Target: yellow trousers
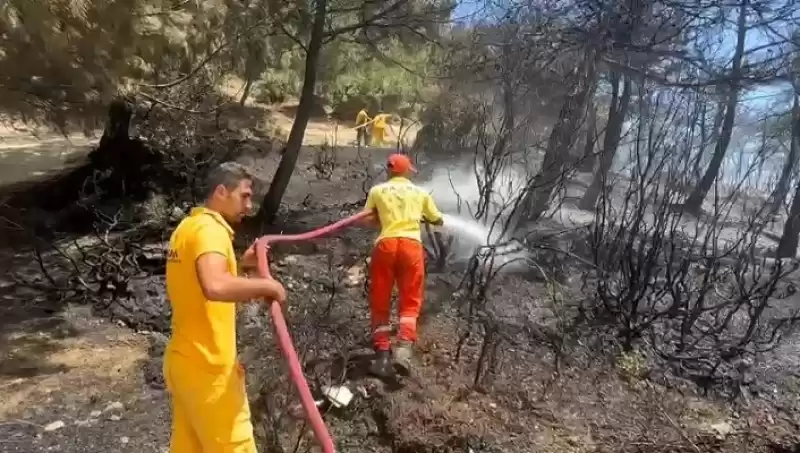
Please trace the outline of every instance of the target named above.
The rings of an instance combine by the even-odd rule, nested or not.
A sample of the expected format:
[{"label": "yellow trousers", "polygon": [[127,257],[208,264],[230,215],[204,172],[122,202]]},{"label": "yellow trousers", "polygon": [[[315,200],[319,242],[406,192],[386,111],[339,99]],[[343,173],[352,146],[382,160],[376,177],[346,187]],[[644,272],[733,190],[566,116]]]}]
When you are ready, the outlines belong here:
[{"label": "yellow trousers", "polygon": [[374,126],[372,129],[371,144],[374,146],[382,146],[385,142],[386,136],[386,132],[384,127]]},{"label": "yellow trousers", "polygon": [[204,370],[193,361],[183,356],[167,352],[164,361],[164,373],[166,385],[171,397],[172,427],[170,446],[170,453],[257,453],[253,433],[250,410],[245,388],[244,371],[238,363],[230,372],[211,372]]}]

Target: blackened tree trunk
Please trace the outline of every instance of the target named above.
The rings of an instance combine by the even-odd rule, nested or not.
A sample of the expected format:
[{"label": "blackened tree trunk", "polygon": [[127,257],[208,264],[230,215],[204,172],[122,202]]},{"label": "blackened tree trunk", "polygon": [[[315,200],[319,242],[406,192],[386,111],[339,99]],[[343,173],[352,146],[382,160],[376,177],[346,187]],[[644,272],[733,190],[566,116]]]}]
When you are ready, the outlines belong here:
[{"label": "blackened tree trunk", "polygon": [[593,172],[597,161],[597,155],[595,152],[595,147],[597,140],[597,109],[594,102],[589,101],[589,105],[587,109],[587,114],[586,135],[583,154],[577,171],[585,173]]},{"label": "blackened tree trunk", "polygon": [[564,178],[565,165],[575,141],[575,132],[581,118],[585,113],[589,93],[593,92],[596,81],[596,66],[600,53],[595,49],[589,49],[582,62],[571,75],[572,86],[564,100],[557,120],[549,137],[542,166],[530,184],[526,187],[523,201],[515,214],[516,220],[514,230],[520,230],[524,221],[536,221],[549,209],[553,191]]},{"label": "blackened tree trunk", "polygon": [[784,226],[784,229],[778,245],[776,254],[778,258],[793,258],[796,254],[800,232],[800,183],[798,183],[791,206],[789,216]]},{"label": "blackened tree trunk", "polygon": [[133,115],[133,105],[128,99],[122,98],[116,98],[109,104],[107,120],[100,140],[98,145],[98,149],[104,149],[110,146],[127,142],[130,138],[129,134],[130,126]]},{"label": "blackened tree trunk", "polygon": [[716,143],[719,138],[720,129],[725,115],[725,106],[723,102],[717,102],[717,107],[712,127],[709,134],[707,115],[709,107],[707,102],[703,102],[700,121],[701,143],[697,156],[695,157],[692,172],[695,184],[700,181],[703,175],[702,170],[703,159],[706,151],[710,143]]},{"label": "blackened tree trunk", "polygon": [[747,20],[748,0],[742,0],[740,4],[737,33],[737,41],[732,63],[731,82],[728,90],[724,117],[720,133],[709,165],[701,180],[686,200],[684,207],[687,212],[698,216],[702,210],[703,203],[714,182],[718,176],[731,140],[741,87],[742,70],[745,51],[745,42],[747,34]]},{"label": "blackened tree trunk", "polygon": [[[607,123],[600,160],[600,166],[595,174],[591,184],[585,193],[579,204],[579,209],[593,210],[600,194],[607,186],[606,182],[621,140],[622,129],[628,112],[630,102],[632,85],[629,77],[624,77],[617,73],[611,73],[611,79],[613,88]],[[619,87],[621,81],[623,86],[621,93]]]},{"label": "blackened tree trunk", "polygon": [[325,33],[327,6],[327,0],[316,0],[314,20],[308,45],[305,63],[303,85],[296,115],[279,165],[274,176],[269,189],[263,199],[259,215],[263,223],[272,223],[280,207],[281,201],[288,186],[300,153],[306,128],[310,119],[315,101],[315,90],[318,66]]},{"label": "blackened tree trunk", "polygon": [[772,217],[776,215],[783,204],[788,193],[791,180],[797,165],[800,143],[800,104],[797,93],[795,94],[793,104],[792,112],[791,135],[789,151],[776,187],[771,197],[770,204],[769,216]]}]

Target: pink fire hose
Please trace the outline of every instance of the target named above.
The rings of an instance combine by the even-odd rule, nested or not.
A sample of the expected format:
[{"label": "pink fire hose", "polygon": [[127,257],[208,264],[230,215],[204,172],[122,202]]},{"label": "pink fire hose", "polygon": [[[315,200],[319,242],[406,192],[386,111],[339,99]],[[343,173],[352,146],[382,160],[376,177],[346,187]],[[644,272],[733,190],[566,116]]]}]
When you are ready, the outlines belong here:
[{"label": "pink fire hose", "polygon": [[[271,318],[278,339],[278,343],[289,368],[291,378],[295,385],[300,397],[302,406],[312,427],[314,434],[324,453],[334,453],[335,449],[332,437],[329,433],[315,402],[305,378],[284,317],[281,305],[273,301],[270,305]],[[267,254],[269,243],[306,241],[320,237],[350,225],[369,216],[369,212],[362,212],[332,224],[303,234],[287,235],[266,235],[256,241],[255,246],[259,275],[263,278],[271,278]]]}]

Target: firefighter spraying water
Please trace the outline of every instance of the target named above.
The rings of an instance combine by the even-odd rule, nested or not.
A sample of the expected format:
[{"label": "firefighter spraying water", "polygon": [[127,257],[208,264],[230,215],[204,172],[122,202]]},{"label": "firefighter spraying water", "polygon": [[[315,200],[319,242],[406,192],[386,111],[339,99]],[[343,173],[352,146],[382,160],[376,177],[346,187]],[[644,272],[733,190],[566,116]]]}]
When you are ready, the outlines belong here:
[{"label": "firefighter spraying water", "polygon": [[[409,373],[412,363],[413,348],[417,337],[417,322],[423,302],[425,282],[424,248],[422,244],[420,223],[424,221],[436,225],[443,224],[443,216],[436,206],[430,194],[412,182],[409,178],[416,171],[406,154],[393,154],[388,158],[387,169],[389,180],[373,187],[369,192],[364,211],[371,214],[368,218],[381,230],[374,246],[369,267],[370,280],[369,299],[373,345],[376,355],[370,371],[382,378],[392,373],[392,363],[401,373]],[[390,322],[392,292],[396,282],[399,294],[398,311],[398,329],[397,342],[392,349],[391,336],[392,328]]]}]

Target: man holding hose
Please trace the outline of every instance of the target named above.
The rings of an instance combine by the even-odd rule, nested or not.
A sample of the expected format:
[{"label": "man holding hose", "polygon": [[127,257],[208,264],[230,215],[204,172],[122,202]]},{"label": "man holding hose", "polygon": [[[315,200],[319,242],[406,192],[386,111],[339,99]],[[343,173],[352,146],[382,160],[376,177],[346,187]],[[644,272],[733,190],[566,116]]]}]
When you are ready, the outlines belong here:
[{"label": "man holding hose", "polygon": [[[188,217],[183,219],[171,236],[166,267],[167,290],[172,309],[171,336],[164,356],[164,376],[171,399],[172,429],[170,444],[170,453],[256,453],[249,407],[245,389],[244,372],[237,358],[236,335],[236,302],[260,298],[285,302],[286,294],[281,284],[272,279],[239,277],[232,241],[234,225],[239,224],[252,207],[252,177],[241,164],[228,162],[211,171],[206,181],[204,206],[193,209]],[[242,267],[256,267],[255,253],[252,247],[242,256]]]},{"label": "man holding hose", "polygon": [[[380,226],[381,231],[373,249],[369,268],[370,280],[369,298],[373,344],[377,356],[371,368],[372,373],[381,376],[390,375],[392,362],[403,374],[410,371],[413,347],[417,337],[417,322],[423,302],[425,282],[425,266],[420,224],[423,221],[436,225],[443,224],[443,217],[429,193],[412,183],[408,177],[416,171],[406,154],[393,154],[388,157],[387,168],[389,180],[370,189],[364,209],[372,214],[371,219]],[[398,284],[399,300],[398,311],[399,315],[398,342],[392,353],[390,313],[392,292],[396,280]]]},{"label": "man holding hose", "polygon": [[369,145],[368,134],[367,126],[371,119],[368,114],[367,110],[365,105],[357,114],[355,124],[356,124],[357,138],[356,137],[357,146],[365,146]]}]

